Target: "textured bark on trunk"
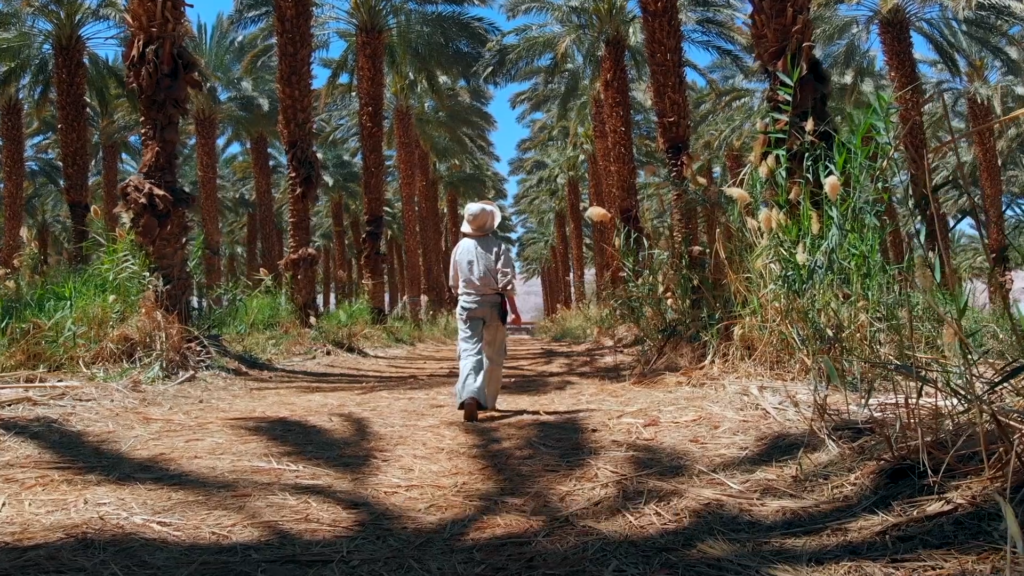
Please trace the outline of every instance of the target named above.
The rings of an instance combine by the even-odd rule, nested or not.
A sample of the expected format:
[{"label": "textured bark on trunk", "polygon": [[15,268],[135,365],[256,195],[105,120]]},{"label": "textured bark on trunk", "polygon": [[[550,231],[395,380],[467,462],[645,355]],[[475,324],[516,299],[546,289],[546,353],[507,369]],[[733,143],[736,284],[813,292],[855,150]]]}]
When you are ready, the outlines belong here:
[{"label": "textured bark on trunk", "polygon": [[562,297],[560,302],[563,308],[568,309],[572,308],[574,300],[579,300],[579,296],[573,294],[571,277],[572,273],[569,243],[567,232],[567,218],[564,210],[558,209],[555,215],[555,224],[557,259],[559,270],[559,279]]},{"label": "textured bark on trunk", "polygon": [[952,262],[949,221],[938,198],[932,197],[926,131],[923,116],[924,91],[915,56],[909,16],[903,6],[895,2],[879,19],[879,33],[884,59],[894,86],[895,99],[899,109],[899,120],[902,128],[901,144],[905,154],[909,174],[912,199],[916,210],[925,227],[925,248],[939,258],[943,285],[949,290],[956,290],[960,285]]},{"label": "textured bark on trunk", "polygon": [[68,38],[61,37],[53,46],[53,83],[56,91],[57,129],[59,155],[64,177],[63,195],[69,209],[71,225],[71,266],[80,266],[86,262],[85,245],[89,236],[87,219],[90,213],[89,194],[90,155],[88,149],[91,138],[89,107],[87,97],[88,68],[86,62],[86,40],[80,33]]},{"label": "textured bark on trunk", "polygon": [[404,250],[402,246],[398,245],[397,244],[395,252],[395,261],[398,296],[398,302],[401,302],[405,301],[407,295],[403,293],[403,288],[405,285],[405,276],[404,278],[405,263]]},{"label": "textured bark on trunk", "polygon": [[424,291],[427,297],[427,307],[432,314],[442,310],[445,302],[442,268],[440,257],[442,248],[439,201],[439,185],[430,155],[417,138],[416,143],[418,163],[419,196],[421,257],[424,283]]},{"label": "textured bark on trunk", "polygon": [[539,278],[541,283],[543,307],[543,317],[546,318],[550,317],[552,308],[550,290],[549,266],[544,266],[541,270]]},{"label": "textured bark on trunk", "polygon": [[395,255],[398,248],[397,244],[392,237],[387,240],[386,265],[387,287],[388,302],[387,302],[389,314],[394,313],[399,304],[398,284],[396,270],[396,259]]},{"label": "textured bark on trunk", "polygon": [[564,284],[559,259],[559,254],[557,248],[557,240],[550,247],[549,285],[550,294],[552,306],[552,315],[557,314],[562,307],[564,302],[563,289]]},{"label": "textured bark on trunk", "polygon": [[239,267],[237,251],[231,250],[226,260],[225,270],[225,280],[230,286],[238,281],[239,274],[238,265]]},{"label": "textured bark on trunk", "polygon": [[710,278],[716,288],[717,296],[721,296],[721,290],[725,287],[727,270],[725,259],[724,240],[719,228],[722,213],[721,194],[715,181],[710,163],[708,165],[704,177],[708,184],[704,188],[705,199],[704,208],[705,215],[704,219],[706,244],[708,251]]},{"label": "textured bark on trunk", "polygon": [[[188,113],[189,89],[201,87],[197,74],[200,65],[183,46],[188,30],[184,0],[166,0],[160,3],[149,0],[131,0],[128,9],[130,39],[124,53],[127,86],[137,94],[141,116],[141,135],[143,154],[138,173],[120,186],[121,205],[130,218],[136,238],[147,253],[162,282],[162,289],[157,296],[161,309],[185,324],[189,321],[193,282],[188,266],[188,211],[193,198],[178,185],[177,172],[180,120]],[[73,251],[80,250],[81,244],[75,239]],[[86,122],[86,110],[82,109],[81,121]],[[88,202],[80,204],[88,211]],[[82,138],[83,131],[74,137]]]},{"label": "textured bark on trunk", "polygon": [[583,237],[581,204],[582,204],[580,183],[577,178],[573,177],[566,183],[568,219],[570,232],[571,256],[572,260],[574,303],[578,308],[586,304],[585,275],[584,241]]},{"label": "textured bark on trunk", "polygon": [[1006,236],[1003,197],[1004,190],[994,129],[990,126],[995,119],[995,115],[990,104],[970,94],[967,99],[967,109],[969,125],[972,132],[972,142],[979,169],[982,194],[982,206],[985,216],[984,224],[986,245],[990,261],[990,269],[988,284],[991,296],[989,300],[997,302],[1006,311],[1010,310],[1010,293],[1013,287],[1011,264],[1009,256],[1009,244]]},{"label": "textured bark on trunk", "polygon": [[272,172],[269,148],[269,137],[264,133],[260,132],[252,136],[250,140],[250,154],[253,170],[255,204],[260,233],[260,257],[261,267],[273,276],[278,278],[279,272],[281,235],[276,223],[274,200],[272,189]]},{"label": "textured bark on trunk", "polygon": [[279,127],[287,159],[289,187],[289,252],[282,264],[284,271],[288,274],[292,301],[303,323],[309,323],[319,312],[316,300],[318,255],[312,246],[311,221],[311,209],[317,198],[317,191],[320,179],[320,164],[314,148],[313,95],[312,81],[314,0],[274,0],[274,11],[278,59],[277,86],[280,101]]},{"label": "textured bark on trunk", "polygon": [[220,205],[218,195],[218,172],[219,156],[217,145],[219,134],[219,120],[215,114],[198,112],[193,115],[196,135],[196,155],[200,197],[200,209],[203,232],[204,249],[203,258],[205,291],[215,305],[219,305],[219,298],[215,296],[221,284],[221,251],[222,237],[220,227]]},{"label": "textured bark on trunk", "polygon": [[245,264],[246,270],[246,280],[250,282],[255,282],[259,275],[260,265],[259,253],[258,251],[260,230],[257,215],[255,210],[248,210],[246,217],[246,242],[245,246],[246,250]]},{"label": "textured bark on trunk", "polygon": [[[350,276],[351,280],[350,284],[353,298],[358,299],[362,298],[366,296],[366,290],[365,286],[366,278],[364,274],[364,265],[365,259],[357,255],[352,261],[353,265],[350,270],[354,268],[355,274]],[[349,218],[349,225],[352,241],[354,246],[360,246],[360,242],[365,238],[362,230],[361,223],[357,215],[353,213]]]},{"label": "textured bark on trunk", "polygon": [[[592,247],[595,275],[595,284],[594,297],[597,302],[602,301],[607,287],[607,275],[606,252],[602,245],[603,225],[597,222],[591,222]],[[601,193],[600,192],[603,181],[598,165],[598,161],[595,155],[591,155],[588,161],[589,203],[590,207],[600,206]]]},{"label": "textured bark on trunk", "polygon": [[384,31],[372,30],[358,30],[356,36],[356,81],[359,105],[363,166],[363,184],[365,223],[366,229],[362,241],[362,270],[369,293],[370,304],[379,320],[385,318],[383,256],[381,247],[384,231],[385,173],[384,142],[384,97],[385,93],[384,66],[386,38]]},{"label": "textured bark on trunk", "polygon": [[613,204],[617,204],[617,214],[631,245],[645,234],[640,218],[637,185],[637,176],[633,140],[633,121],[630,97],[630,84],[626,61],[626,39],[616,34],[605,41],[601,61],[601,90],[604,103],[604,120],[607,129],[608,161],[611,177],[608,181],[611,185],[604,190]]},{"label": "textured bark on trunk", "polygon": [[345,223],[344,204],[342,199],[334,199],[331,203],[331,216],[332,232],[334,243],[334,251],[336,260],[335,271],[335,289],[336,299],[338,303],[351,297],[350,275],[350,264],[346,240],[347,234]]},{"label": "textured bark on trunk", "polygon": [[650,69],[653,106],[656,114],[659,145],[665,155],[674,188],[672,195],[672,231],[674,258],[677,262],[689,262],[691,270],[696,270],[697,256],[688,250],[696,244],[697,228],[697,204],[689,188],[688,173],[690,169],[690,111],[683,59],[682,28],[677,0],[640,0],[645,47]]},{"label": "textured bark on trunk", "polygon": [[448,288],[448,274],[452,255],[454,248],[460,240],[460,229],[462,218],[459,208],[459,199],[456,193],[450,190],[446,194],[446,245],[442,263],[443,269],[443,277],[446,299],[449,310],[454,310],[457,305],[457,295]]},{"label": "textured bark on trunk", "polygon": [[423,269],[419,257],[421,249],[420,219],[422,215],[417,207],[419,165],[416,140],[417,136],[412,113],[404,103],[396,108],[394,116],[396,157],[399,176],[399,186],[401,195],[404,248],[408,255],[405,261],[404,280],[404,291],[408,300],[409,315],[414,319],[420,317],[421,303],[420,299],[423,292]]},{"label": "textured bark on trunk", "polygon": [[322,285],[321,294],[322,298],[322,302],[321,306],[324,313],[329,312],[331,308],[331,300],[333,281],[332,253],[330,244],[325,244],[322,248],[321,260],[322,264],[322,271],[321,275]]},{"label": "textured bark on trunk", "polygon": [[38,256],[39,260],[37,264],[37,274],[41,276],[45,273],[49,266],[50,246],[50,232],[48,223],[45,217],[41,217],[37,225],[36,235],[36,239],[38,246]]},{"label": "textured bark on trunk", "polygon": [[118,222],[116,210],[119,200],[118,195],[118,182],[121,159],[121,149],[119,144],[105,144],[101,149],[101,161],[103,197],[103,216],[105,227],[110,234],[116,233]]},{"label": "textured bark on trunk", "polygon": [[16,258],[22,247],[21,229],[23,224],[25,203],[24,190],[26,173],[25,162],[25,138],[24,107],[20,96],[15,90],[5,96],[0,106],[0,144],[2,148],[4,225],[2,244],[0,248],[0,269],[14,270]]},{"label": "textured bark on trunk", "polygon": [[595,260],[601,264],[603,283],[599,287],[598,294],[605,295],[608,289],[620,286],[622,282],[620,255],[614,246],[614,239],[618,217],[618,204],[615,198],[613,183],[614,179],[611,165],[604,101],[599,92],[595,92],[591,100],[591,114],[594,142],[594,153],[590,172],[591,176],[591,205],[600,206],[612,215],[612,220],[606,223],[594,222]]},{"label": "textured bark on trunk", "polygon": [[889,262],[896,265],[901,265],[906,261],[907,255],[907,251],[904,240],[904,237],[899,225],[899,215],[891,196],[887,196],[884,200],[884,205],[882,217],[883,224],[887,229],[887,234],[885,244],[885,249],[887,256]]}]

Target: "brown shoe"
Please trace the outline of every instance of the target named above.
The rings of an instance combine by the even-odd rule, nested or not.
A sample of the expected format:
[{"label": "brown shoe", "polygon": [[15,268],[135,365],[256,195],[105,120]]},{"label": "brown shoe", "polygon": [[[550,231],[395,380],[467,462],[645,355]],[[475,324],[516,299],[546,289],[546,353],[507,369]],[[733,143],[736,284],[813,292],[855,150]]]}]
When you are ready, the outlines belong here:
[{"label": "brown shoe", "polygon": [[474,423],[478,421],[478,414],[479,404],[476,398],[469,398],[463,403],[464,418],[464,422]]}]

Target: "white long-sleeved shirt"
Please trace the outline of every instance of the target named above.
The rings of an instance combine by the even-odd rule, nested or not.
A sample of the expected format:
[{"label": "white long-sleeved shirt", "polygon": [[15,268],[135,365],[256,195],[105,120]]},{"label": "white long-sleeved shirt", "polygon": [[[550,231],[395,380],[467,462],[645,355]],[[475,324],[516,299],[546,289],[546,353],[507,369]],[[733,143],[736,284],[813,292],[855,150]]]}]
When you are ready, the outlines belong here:
[{"label": "white long-sleeved shirt", "polygon": [[454,248],[450,265],[449,286],[460,296],[481,296],[501,294],[515,297],[516,272],[511,249],[503,245],[496,235],[463,238]]}]

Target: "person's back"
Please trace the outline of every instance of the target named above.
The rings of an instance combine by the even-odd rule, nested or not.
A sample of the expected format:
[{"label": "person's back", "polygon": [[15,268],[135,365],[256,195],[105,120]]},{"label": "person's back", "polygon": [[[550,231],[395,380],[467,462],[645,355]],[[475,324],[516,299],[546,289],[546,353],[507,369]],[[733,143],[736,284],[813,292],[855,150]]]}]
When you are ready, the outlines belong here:
[{"label": "person's back", "polygon": [[493,233],[485,236],[466,236],[457,244],[452,253],[450,286],[460,298],[479,299],[483,297],[514,294],[515,272],[511,251]]},{"label": "person's back", "polygon": [[478,410],[494,410],[501,385],[503,364],[506,354],[506,336],[503,304],[507,303],[513,325],[521,323],[515,300],[515,269],[511,252],[494,233],[501,218],[500,212],[492,203],[470,203],[465,210],[465,221],[461,229],[465,236],[453,249],[450,267],[449,285],[459,298],[457,313],[459,332],[458,346],[460,369],[459,379],[455,388],[459,409],[464,411],[464,420],[475,423]]}]

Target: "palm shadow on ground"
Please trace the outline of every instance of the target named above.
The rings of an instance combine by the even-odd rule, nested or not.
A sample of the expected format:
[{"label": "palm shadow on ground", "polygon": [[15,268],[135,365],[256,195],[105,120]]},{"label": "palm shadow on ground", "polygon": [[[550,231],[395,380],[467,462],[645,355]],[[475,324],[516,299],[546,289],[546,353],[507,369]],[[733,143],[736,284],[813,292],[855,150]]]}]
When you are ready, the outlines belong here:
[{"label": "palm shadow on ground", "polygon": [[[0,573],[33,576],[37,574],[387,574],[524,573],[579,574],[766,574],[781,567],[814,570],[852,560],[879,562],[954,548],[961,552],[979,551],[997,542],[984,542],[976,527],[998,524],[998,511],[990,507],[965,507],[944,517],[903,524],[879,534],[863,534],[839,540],[832,537],[814,538],[861,515],[883,513],[931,490],[910,474],[894,484],[881,477],[853,498],[825,504],[808,511],[769,518],[740,512],[722,504],[707,503],[685,521],[667,522],[663,529],[629,535],[599,528],[604,523],[617,523],[631,512],[684,492],[703,478],[688,464],[688,456],[651,443],[631,443],[631,469],[602,484],[614,494],[569,508],[561,504],[566,490],[592,490],[596,486],[565,484],[597,454],[587,425],[576,414],[491,425],[465,426],[473,447],[466,464],[482,463],[492,481],[480,486],[472,512],[432,523],[415,522],[371,496],[369,486],[339,480],[360,477],[375,469],[382,448],[368,422],[342,413],[345,434],[293,419],[254,419],[239,422],[239,426],[295,458],[337,473],[339,486],[313,486],[300,483],[220,480],[174,469],[156,460],[131,457],[47,418],[0,420],[0,431],[46,449],[65,471],[117,484],[165,487],[204,494],[208,506],[221,506],[221,497],[233,492],[306,494],[347,508],[358,518],[355,526],[327,539],[302,538],[284,525],[275,526],[272,538],[242,543],[170,542],[121,533],[85,535],[62,541],[28,545],[12,543],[0,547]],[[479,522],[506,513],[526,515],[537,521],[529,529],[484,539],[472,537]],[[782,445],[792,453],[792,438],[766,439],[765,447]],[[756,466],[766,456],[738,460],[735,465]]]}]

